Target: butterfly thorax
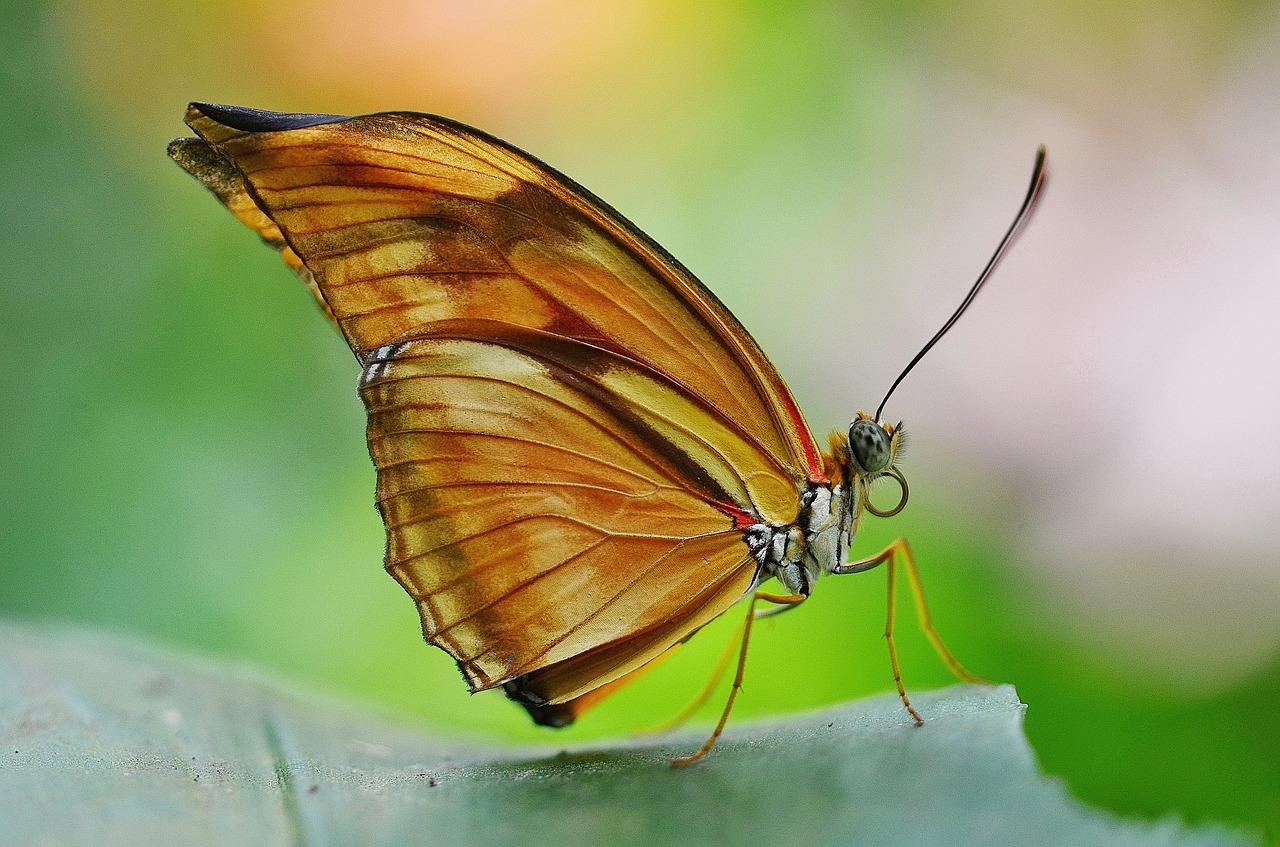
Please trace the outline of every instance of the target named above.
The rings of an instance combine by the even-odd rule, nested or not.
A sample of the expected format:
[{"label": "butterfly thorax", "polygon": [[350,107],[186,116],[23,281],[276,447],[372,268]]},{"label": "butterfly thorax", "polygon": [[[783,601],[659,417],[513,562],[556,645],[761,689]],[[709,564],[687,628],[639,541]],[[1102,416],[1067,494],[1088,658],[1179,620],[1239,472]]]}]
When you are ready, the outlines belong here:
[{"label": "butterfly thorax", "polygon": [[777,527],[759,522],[745,531],[745,541],[760,565],[758,581],[775,577],[790,593],[808,596],[820,574],[834,570],[853,540],[854,512],[845,481],[831,483],[806,483],[800,494],[800,510],[794,523]]},{"label": "butterfly thorax", "polygon": [[[820,574],[834,571],[842,562],[857,533],[864,511],[868,485],[884,472],[867,473],[858,462],[851,438],[859,431],[855,428],[850,432],[832,431],[829,437],[829,452],[822,454],[825,480],[803,482],[799,492],[799,509],[795,521],[785,525],[758,523],[745,530],[745,541],[759,564],[757,582],[774,577],[790,592],[807,596]],[[884,446],[887,452],[881,463],[890,467],[900,453],[903,441],[901,425],[890,427],[877,424],[884,432]],[[857,421],[869,418],[860,412]]]}]

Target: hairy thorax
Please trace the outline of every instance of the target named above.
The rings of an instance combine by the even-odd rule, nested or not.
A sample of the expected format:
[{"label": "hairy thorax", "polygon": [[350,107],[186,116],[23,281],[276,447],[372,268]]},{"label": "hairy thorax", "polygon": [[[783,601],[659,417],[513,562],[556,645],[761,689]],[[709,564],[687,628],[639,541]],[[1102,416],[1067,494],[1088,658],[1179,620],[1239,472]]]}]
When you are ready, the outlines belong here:
[{"label": "hairy thorax", "polygon": [[833,571],[842,560],[853,539],[854,523],[853,501],[844,483],[829,484],[811,482],[801,491],[800,508],[795,523],[779,526],[758,523],[745,530],[745,540],[760,566],[757,583],[773,576],[791,593],[808,596],[820,573]]}]

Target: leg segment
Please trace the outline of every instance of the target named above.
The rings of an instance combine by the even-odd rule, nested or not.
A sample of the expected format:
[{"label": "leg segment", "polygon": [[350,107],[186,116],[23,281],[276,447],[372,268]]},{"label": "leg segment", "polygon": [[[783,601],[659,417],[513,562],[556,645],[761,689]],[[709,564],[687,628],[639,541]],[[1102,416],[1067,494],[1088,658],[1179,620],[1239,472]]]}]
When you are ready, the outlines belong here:
[{"label": "leg segment", "polygon": [[747,625],[744,620],[736,629],[717,662],[708,681],[695,697],[671,718],[664,722],[643,731],[643,734],[658,734],[675,730],[686,722],[713,694],[730,662]]},{"label": "leg segment", "polygon": [[[752,624],[756,617],[755,607],[757,602],[764,601],[784,607],[793,607],[806,599],[807,595],[779,595],[756,591],[748,605],[747,615],[743,625],[736,673],[727,702],[720,718],[713,732],[700,749],[690,756],[675,758],[671,763],[673,767],[687,766],[699,760],[711,750],[723,731],[732,707],[743,681],[747,651]],[[722,669],[718,669],[716,675],[717,680]],[[701,700],[705,700],[705,696],[700,696],[699,705]],[[708,688],[705,694],[710,693]]]},{"label": "leg segment", "polygon": [[885,636],[889,651],[895,684],[905,707],[918,725],[922,723],[922,719],[910,703],[901,680],[901,676],[893,633],[895,618],[896,592],[896,567],[899,561],[904,564],[920,624],[935,650],[946,666],[961,680],[971,683],[981,683],[986,682],[970,672],[956,660],[937,632],[931,619],[917,567],[909,544],[905,538],[898,538],[882,551],[868,558],[844,564],[836,568],[832,573],[839,574],[861,573],[887,563],[888,567],[888,606]]}]

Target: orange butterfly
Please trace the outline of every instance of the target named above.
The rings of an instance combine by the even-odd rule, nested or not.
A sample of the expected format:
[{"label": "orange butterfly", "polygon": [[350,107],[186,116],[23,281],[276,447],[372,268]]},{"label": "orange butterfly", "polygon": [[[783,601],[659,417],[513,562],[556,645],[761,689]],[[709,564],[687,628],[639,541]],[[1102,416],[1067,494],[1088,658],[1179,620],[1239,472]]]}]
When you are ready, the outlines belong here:
[{"label": "orange butterfly", "polygon": [[[719,735],[740,684],[750,627],[759,601],[792,608],[806,598],[821,573],[857,573],[888,563],[890,591],[888,641],[897,689],[917,722],[900,680],[892,633],[894,566],[903,562],[927,633],[947,665],[964,680],[976,680],[954,660],[930,625],[910,549],[902,538],[870,559],[843,562],[864,513],[895,515],[908,499],[906,481],[895,465],[903,429],[862,413],[822,453],[786,385],[753,339],[720,301],[674,258],[594,195],[531,156],[489,135],[444,118],[404,112],[349,118],[192,103],[185,121],[200,137],[174,140],[168,153],[285,258],[340,329],[362,367],[358,388],[368,411],[368,446],[377,470],[377,503],[387,529],[386,568],[417,602],[426,639],[455,658],[472,691],[500,687],[541,725],[565,726],[745,596],[750,596],[733,689],[715,734],[685,764],[705,755]],[[967,306],[1030,208],[1044,176],[1042,148],[1024,207],[978,282],[934,343]],[[882,475],[902,486],[898,507],[883,513],[870,505],[867,490]],[[786,590],[778,595],[758,590],[771,577]]]}]

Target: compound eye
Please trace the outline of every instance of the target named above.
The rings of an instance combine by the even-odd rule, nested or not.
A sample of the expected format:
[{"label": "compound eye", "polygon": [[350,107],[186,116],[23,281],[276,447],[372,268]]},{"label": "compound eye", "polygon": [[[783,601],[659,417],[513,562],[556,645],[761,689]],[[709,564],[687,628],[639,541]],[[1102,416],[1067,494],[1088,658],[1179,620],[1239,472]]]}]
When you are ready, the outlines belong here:
[{"label": "compound eye", "polygon": [[889,464],[891,457],[891,448],[890,437],[879,424],[871,420],[859,419],[852,424],[849,435],[850,450],[858,466],[866,473],[876,473],[884,470]]}]

